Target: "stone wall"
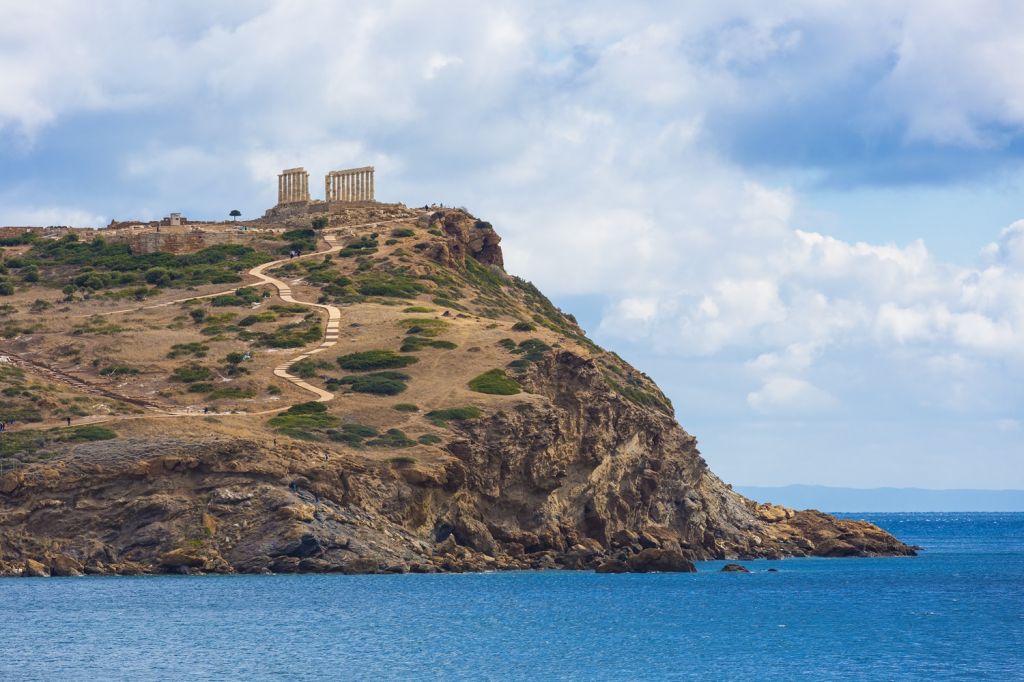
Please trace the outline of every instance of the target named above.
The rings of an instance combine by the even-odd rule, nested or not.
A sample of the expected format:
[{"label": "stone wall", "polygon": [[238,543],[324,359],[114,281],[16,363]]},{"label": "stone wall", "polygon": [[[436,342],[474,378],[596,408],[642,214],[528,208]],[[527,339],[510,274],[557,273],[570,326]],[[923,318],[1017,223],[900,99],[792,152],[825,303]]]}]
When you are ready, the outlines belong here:
[{"label": "stone wall", "polygon": [[195,252],[211,246],[223,244],[237,244],[250,245],[260,237],[259,233],[235,232],[212,232],[192,231],[183,233],[159,232],[145,232],[110,238],[110,241],[125,241],[129,244],[133,254],[164,252],[179,254]]}]

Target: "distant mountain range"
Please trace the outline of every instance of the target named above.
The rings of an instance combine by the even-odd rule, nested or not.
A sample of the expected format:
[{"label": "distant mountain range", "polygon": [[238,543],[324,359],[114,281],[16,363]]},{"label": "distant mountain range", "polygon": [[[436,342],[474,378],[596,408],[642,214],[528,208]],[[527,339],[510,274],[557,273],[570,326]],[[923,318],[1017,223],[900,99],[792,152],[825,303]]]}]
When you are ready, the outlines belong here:
[{"label": "distant mountain range", "polygon": [[772,486],[733,486],[736,491],[754,500],[769,502],[799,509],[816,509],[827,512],[917,512],[940,511],[1024,511],[1024,490],[940,489],[906,488],[849,488],[808,485]]}]

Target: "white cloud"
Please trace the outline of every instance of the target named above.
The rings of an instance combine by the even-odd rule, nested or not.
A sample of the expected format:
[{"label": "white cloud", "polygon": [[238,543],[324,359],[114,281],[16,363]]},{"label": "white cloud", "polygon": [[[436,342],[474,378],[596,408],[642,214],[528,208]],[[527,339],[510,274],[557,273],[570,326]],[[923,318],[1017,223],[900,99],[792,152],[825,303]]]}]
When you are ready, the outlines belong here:
[{"label": "white cloud", "polygon": [[101,227],[109,223],[109,219],[86,210],[72,207],[40,207],[6,206],[0,204],[0,214],[3,226],[60,226],[83,227]]},{"label": "white cloud", "polygon": [[770,414],[796,412],[800,413],[825,411],[834,407],[837,403],[836,399],[821,389],[802,379],[781,375],[768,377],[759,390],[747,394],[747,403],[756,411]]}]

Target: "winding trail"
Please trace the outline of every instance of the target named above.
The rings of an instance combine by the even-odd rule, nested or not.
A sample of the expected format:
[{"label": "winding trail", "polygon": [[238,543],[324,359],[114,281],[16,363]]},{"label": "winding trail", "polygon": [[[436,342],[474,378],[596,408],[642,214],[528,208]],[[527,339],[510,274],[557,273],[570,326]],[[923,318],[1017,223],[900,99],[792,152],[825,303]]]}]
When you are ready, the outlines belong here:
[{"label": "winding trail", "polygon": [[[321,352],[337,344],[341,317],[341,309],[332,305],[300,301],[294,298],[289,284],[277,278],[264,274],[264,270],[283,262],[279,260],[261,265],[251,269],[248,274],[258,278],[263,282],[277,288],[279,296],[283,301],[311,307],[326,311],[327,317],[324,341],[317,347],[293,358],[277,366],[273,371],[274,375],[287,380],[299,387],[317,395],[317,402],[328,402],[336,396],[332,393],[312,385],[298,377],[288,373],[289,367],[299,361]],[[332,246],[328,249],[310,255],[324,255],[336,252],[342,248],[335,235],[324,235],[324,239]]]}]

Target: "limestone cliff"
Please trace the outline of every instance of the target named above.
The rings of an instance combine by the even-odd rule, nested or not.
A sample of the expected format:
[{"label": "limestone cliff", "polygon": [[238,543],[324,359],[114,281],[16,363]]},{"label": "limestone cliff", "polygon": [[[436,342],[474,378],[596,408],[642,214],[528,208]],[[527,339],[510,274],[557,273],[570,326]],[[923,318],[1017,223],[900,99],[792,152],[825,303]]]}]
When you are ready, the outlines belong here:
[{"label": "limestone cliff", "polygon": [[[411,359],[377,384],[403,383],[403,403],[356,390],[365,374],[339,378],[329,374],[333,361],[315,365],[305,380],[337,392],[314,419],[277,420],[261,415],[283,391],[289,405],[307,400],[297,382],[251,397],[220,405],[214,417],[166,407],[162,413],[103,416],[119,437],[93,442],[48,440],[42,456],[9,460],[0,482],[0,574],[51,575],[168,572],[322,572],[451,571],[524,568],[599,568],[603,570],[684,570],[691,560],[746,557],[908,555],[915,551],[871,524],[753,502],[734,492],[708,469],[692,437],[676,423],[671,404],[650,379],[588,340],[572,318],[560,312],[530,284],[504,274],[498,237],[490,226],[460,210],[412,214],[387,237],[379,225],[342,233],[357,259],[325,259],[319,269],[293,270],[306,279],[292,282],[296,300],[335,301],[342,309],[344,350],[383,353],[390,343]],[[19,359],[36,345],[68,343],[58,330],[23,334],[4,343]],[[154,307],[146,324],[191,332],[179,318]],[[172,379],[152,388],[165,401],[195,400]],[[148,365],[103,341],[93,351],[138,364],[144,378]],[[249,328],[226,332],[224,349],[258,341]],[[479,378],[497,373],[506,392],[481,392]],[[141,379],[117,389],[135,400],[147,385]],[[79,369],[69,390],[87,390],[94,380]],[[262,351],[258,350],[249,376],[261,376]],[[51,368],[52,376],[72,377],[71,369]],[[274,299],[251,305],[270,311]],[[281,360],[269,357],[265,375]],[[340,366],[354,367],[332,350]]]}]

